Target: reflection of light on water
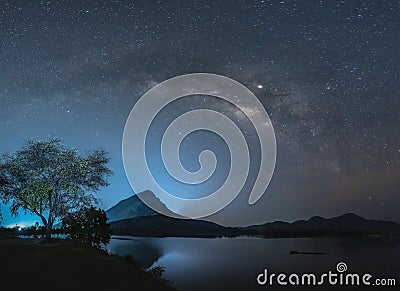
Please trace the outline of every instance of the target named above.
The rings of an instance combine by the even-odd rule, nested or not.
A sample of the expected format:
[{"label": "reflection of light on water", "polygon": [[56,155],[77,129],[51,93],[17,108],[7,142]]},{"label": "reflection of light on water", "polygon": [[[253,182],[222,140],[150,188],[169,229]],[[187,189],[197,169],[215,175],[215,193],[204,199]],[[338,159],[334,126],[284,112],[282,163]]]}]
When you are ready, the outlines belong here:
[{"label": "reflection of light on water", "polygon": [[[45,236],[42,234],[36,234],[36,235],[34,234],[30,235],[22,234],[17,236],[19,238],[24,238],[29,239],[41,237],[42,238]],[[52,239],[53,238],[60,239],[66,239],[67,235],[65,234],[51,234]]]},{"label": "reflection of light on water", "polygon": [[[160,266],[165,267],[165,278],[173,283],[173,286],[177,286],[179,290],[183,286],[188,287],[185,289],[189,290],[192,282],[190,278],[197,273],[199,265],[201,270],[203,270],[202,265],[202,261],[205,258],[199,253],[194,252],[190,253],[184,250],[183,252],[179,251],[173,251],[169,250],[155,262],[152,265],[149,269],[153,267]],[[204,277],[205,280],[208,277]],[[201,277],[201,276],[198,275],[196,276]]]},{"label": "reflection of light on water", "polygon": [[179,252],[169,252],[158,258],[158,260],[153,263],[150,267],[151,268],[157,266],[161,266],[165,263],[171,266],[171,265],[176,267],[185,263],[185,262],[192,261],[194,256],[191,255],[187,253]]},{"label": "reflection of light on water", "polygon": [[144,238],[124,236],[113,236],[110,242],[105,248],[110,252],[122,256],[128,255],[141,264],[144,269],[148,269],[152,267],[163,255],[163,250],[157,246],[153,244],[151,238]]},{"label": "reflection of light on water", "polygon": [[21,232],[23,229],[24,228],[28,226],[24,224],[11,224],[7,225],[4,227],[16,230],[19,232]]},{"label": "reflection of light on water", "polygon": [[[133,258],[140,256],[145,257],[146,253],[153,259],[145,268],[158,266],[165,267],[165,278],[171,281],[174,286],[183,291],[224,290],[260,290],[254,278],[259,271],[266,267],[277,272],[313,272],[317,270],[329,269],[340,260],[350,260],[355,269],[367,271],[368,265],[373,259],[376,265],[375,269],[395,277],[399,265],[397,261],[387,264],[392,258],[400,255],[400,245],[389,248],[386,243],[375,241],[371,244],[371,240],[325,239],[283,239],[239,238],[208,239],[196,238],[152,238],[126,237],[130,240],[122,240],[112,239],[109,248],[114,250],[118,255],[131,254]],[[323,256],[291,256],[288,251],[294,249],[313,249],[331,254]],[[153,255],[159,253],[159,258]],[[377,260],[376,254],[380,254]],[[298,290],[310,290],[301,288]]]}]

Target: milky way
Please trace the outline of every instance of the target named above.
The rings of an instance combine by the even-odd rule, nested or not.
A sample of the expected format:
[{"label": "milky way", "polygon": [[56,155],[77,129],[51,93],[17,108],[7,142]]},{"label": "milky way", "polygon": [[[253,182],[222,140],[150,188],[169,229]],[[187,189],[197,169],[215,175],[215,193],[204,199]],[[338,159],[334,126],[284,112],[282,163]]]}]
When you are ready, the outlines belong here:
[{"label": "milky way", "polygon": [[[256,211],[263,211],[267,220],[292,220],[316,215],[329,216],[353,211],[367,217],[400,220],[398,209],[400,201],[400,68],[400,2],[394,1],[221,1],[137,1],[133,3],[101,1],[1,1],[0,10],[0,152],[12,152],[18,149],[27,138],[42,139],[52,134],[63,137],[67,145],[83,151],[101,147],[110,152],[112,160],[110,165],[115,174],[110,181],[112,185],[98,193],[106,208],[133,194],[122,167],[121,148],[123,127],[130,110],[141,95],[157,83],[181,74],[197,72],[208,72],[228,76],[246,85],[260,100],[270,115],[276,134],[278,146],[277,166],[272,182]],[[12,221],[4,207],[5,224],[26,221],[23,216]],[[170,114],[176,114],[189,105],[183,103],[170,108]],[[223,104],[211,101],[208,106],[224,108]],[[210,143],[216,137],[209,136]]]}]

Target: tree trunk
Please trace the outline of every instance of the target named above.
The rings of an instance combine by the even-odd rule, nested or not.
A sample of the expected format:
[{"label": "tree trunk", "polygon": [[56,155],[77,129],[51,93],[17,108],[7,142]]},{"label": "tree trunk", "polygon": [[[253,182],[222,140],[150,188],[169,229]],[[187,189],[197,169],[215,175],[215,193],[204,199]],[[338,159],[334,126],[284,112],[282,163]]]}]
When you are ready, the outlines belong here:
[{"label": "tree trunk", "polygon": [[48,225],[45,225],[45,231],[46,231],[45,235],[45,239],[46,241],[50,241],[51,239],[51,234],[52,228],[50,224],[46,224]]},{"label": "tree trunk", "polygon": [[41,215],[40,218],[41,218],[44,225],[45,231],[45,239],[46,241],[50,241],[51,239],[51,235],[53,223],[49,221],[47,221],[45,217]]}]

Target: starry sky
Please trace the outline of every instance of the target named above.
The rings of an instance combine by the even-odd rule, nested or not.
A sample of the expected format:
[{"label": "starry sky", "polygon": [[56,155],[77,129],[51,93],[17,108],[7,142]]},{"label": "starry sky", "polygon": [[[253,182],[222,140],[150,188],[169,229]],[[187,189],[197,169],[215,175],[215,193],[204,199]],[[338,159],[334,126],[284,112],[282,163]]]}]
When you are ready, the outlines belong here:
[{"label": "starry sky", "polygon": [[[257,209],[265,214],[264,221],[306,219],[313,215],[330,216],[351,212],[370,218],[400,221],[399,205],[400,201],[400,1],[273,1],[261,0],[225,1],[221,0],[167,1],[138,1],[0,1],[0,152],[13,152],[20,148],[26,139],[43,139],[52,134],[63,138],[67,146],[76,148],[83,153],[88,149],[102,148],[108,151],[111,158],[110,167],[115,173],[110,179],[111,185],[97,193],[106,209],[133,194],[125,175],[121,155],[122,133],[128,115],[137,100],[150,88],[166,79],[186,73],[205,72],[224,75],[243,83],[259,98],[271,118],[276,134],[278,150],[275,174]],[[217,138],[197,133],[192,137],[194,149],[190,147],[190,139],[182,148],[183,164],[190,169],[197,157],[192,156],[200,150],[196,140],[206,141],[224,154],[224,144]],[[197,103],[183,100],[180,104],[171,105],[160,118],[166,120]],[[13,219],[3,205],[4,225],[33,223],[37,218],[21,215]],[[216,109],[226,106],[203,96],[201,103]],[[224,177],[225,164],[221,163],[217,177]]]}]

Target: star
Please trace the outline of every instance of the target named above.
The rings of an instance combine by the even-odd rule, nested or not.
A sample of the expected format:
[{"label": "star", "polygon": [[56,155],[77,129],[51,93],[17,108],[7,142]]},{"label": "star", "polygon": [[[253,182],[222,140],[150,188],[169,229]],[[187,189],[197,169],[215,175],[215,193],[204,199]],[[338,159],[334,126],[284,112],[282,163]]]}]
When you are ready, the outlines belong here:
[{"label": "star", "polygon": [[[110,152],[110,166],[115,168],[114,182],[100,193],[105,208],[111,207],[133,190],[126,181],[120,150],[121,134],[129,112],[142,95],[152,87],[172,77],[192,72],[217,72],[244,84],[254,91],[269,115],[277,137],[278,157],[270,197],[293,192],[281,211],[268,219],[293,219],[310,217],[309,209],[300,207],[296,201],[313,199],[314,211],[322,213],[324,208],[339,213],[339,209],[361,210],[368,216],[387,216],[400,200],[395,194],[399,186],[398,177],[400,171],[399,124],[399,73],[400,59],[394,44],[399,42],[398,24],[393,17],[399,13],[398,5],[379,1],[356,1],[352,4],[305,1],[298,3],[293,1],[239,0],[233,5],[221,4],[225,1],[194,1],[190,4],[175,5],[162,1],[139,1],[132,6],[121,1],[103,1],[98,5],[86,5],[81,0],[73,4],[60,1],[26,1],[4,5],[0,10],[0,53],[0,137],[0,153],[18,150],[24,139],[42,139],[51,134],[64,138],[81,151],[104,147]],[[249,173],[255,176],[259,149],[258,139],[246,115],[256,119],[261,111],[249,106],[242,111],[215,98],[202,96],[197,103],[188,96],[162,110],[152,125],[157,133],[188,109],[215,109],[222,113],[229,112],[243,132],[254,160]],[[185,139],[182,155],[193,146],[212,147],[201,130]],[[352,209],[337,197],[346,192],[357,207]],[[358,185],[373,186],[381,190],[376,194],[364,194]],[[229,166],[229,160],[217,157],[222,171]],[[384,206],[373,209],[369,201],[385,201]],[[305,172],[309,181],[298,185]],[[187,163],[197,165],[197,159],[191,156]],[[215,151],[225,150],[222,142]],[[159,153],[155,147],[150,147],[151,152]],[[237,96],[238,101],[245,102],[242,96]],[[392,215],[400,222],[400,214]],[[318,172],[318,182],[312,181]],[[391,196],[384,200],[380,195]]]}]

